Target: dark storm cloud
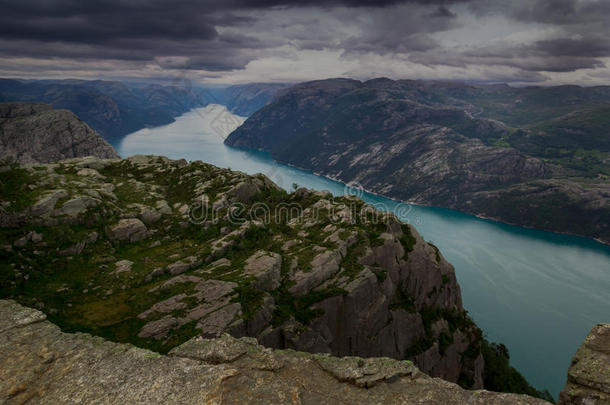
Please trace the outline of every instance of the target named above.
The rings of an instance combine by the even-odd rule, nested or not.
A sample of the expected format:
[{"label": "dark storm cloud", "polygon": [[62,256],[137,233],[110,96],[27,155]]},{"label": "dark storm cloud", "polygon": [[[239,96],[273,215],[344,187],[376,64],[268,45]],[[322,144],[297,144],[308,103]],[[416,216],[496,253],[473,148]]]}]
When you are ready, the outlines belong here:
[{"label": "dark storm cloud", "polygon": [[361,32],[340,43],[340,47],[348,54],[356,52],[371,52],[380,54],[397,53],[405,53],[430,50],[437,48],[440,44],[429,34],[446,31],[456,26],[455,15],[443,6],[435,7],[432,12],[429,6],[419,5],[413,5],[409,7],[395,8],[389,10],[371,11],[368,21],[360,24]]},{"label": "dark storm cloud", "polygon": [[[235,16],[228,10],[218,15],[213,14],[220,9],[219,2],[171,1],[75,1],[71,0],[53,1],[30,1],[16,2],[0,15],[0,53],[9,56],[52,57],[65,57],[77,59],[93,59],[146,60],[151,61],[160,56],[196,56],[197,60],[185,66],[213,70],[228,70],[242,68],[248,61],[236,54],[253,47],[265,47],[251,37],[219,34],[215,26],[237,26],[249,24],[252,20],[246,16]],[[209,57],[209,67],[205,62],[203,55]],[[228,55],[232,50],[236,55]]]},{"label": "dark storm cloud", "polygon": [[[218,72],[240,70],[258,58],[281,55],[287,59],[297,59],[294,55],[301,51],[337,51],[348,61],[368,54],[393,57],[430,67],[444,66],[462,68],[474,66],[511,68],[528,79],[541,76],[536,72],[570,72],[580,69],[605,67],[602,59],[610,56],[610,29],[607,19],[610,14],[610,0],[354,0],[202,0],[108,0],[21,0],[4,6],[0,19],[0,58],[60,59],[69,62],[77,61],[114,60],[128,64],[154,64],[163,69],[188,69]],[[447,46],[438,35],[461,27],[464,13],[481,19],[502,17],[524,25],[551,27],[552,34],[518,43],[501,41],[459,47]]]},{"label": "dark storm cloud", "polygon": [[605,64],[599,58],[610,54],[610,48],[606,42],[595,43],[584,40],[578,40],[560,38],[556,39],[538,41],[526,45],[502,44],[455,50],[445,49],[441,52],[417,52],[410,55],[408,60],[428,66],[448,66],[464,68],[477,65],[482,66],[511,67],[519,69],[523,75],[526,72],[570,72],[580,69],[587,69],[604,68]]},{"label": "dark storm cloud", "polygon": [[[289,42],[291,38],[268,39],[264,42],[247,35],[219,34],[216,27],[247,27],[255,22],[255,17],[236,15],[234,11],[265,10],[271,7],[290,8],[306,6],[319,6],[327,10],[338,5],[350,8],[368,7],[378,9],[402,3],[412,4],[419,10],[433,8],[426,21],[411,18],[402,23],[390,15],[386,21],[374,20],[383,29],[367,28],[362,38],[351,38],[343,44],[347,51],[404,51],[410,49],[419,50],[435,46],[434,41],[419,32],[433,32],[439,21],[454,16],[445,6],[465,1],[461,0],[406,1],[392,0],[324,0],[293,1],[263,0],[247,1],[243,0],[209,1],[179,0],[130,1],[26,0],[12,3],[0,17],[0,53],[9,56],[89,58],[132,60],[153,60],[158,57],[181,56],[189,59],[167,59],[159,64],[165,68],[202,69],[217,71],[242,68],[258,54],[251,50],[259,49],[263,50]],[[330,46],[327,37],[316,43],[315,33],[310,33],[312,38],[302,38],[303,50]],[[27,46],[11,46],[11,42]]]},{"label": "dark storm cloud", "polygon": [[572,0],[536,0],[538,1],[524,2],[518,1],[506,3],[511,4],[508,10],[509,15],[518,20],[526,22],[534,22],[560,25],[573,26],[599,22],[607,25],[608,14],[610,11],[610,3],[605,0],[590,0],[586,1]]}]

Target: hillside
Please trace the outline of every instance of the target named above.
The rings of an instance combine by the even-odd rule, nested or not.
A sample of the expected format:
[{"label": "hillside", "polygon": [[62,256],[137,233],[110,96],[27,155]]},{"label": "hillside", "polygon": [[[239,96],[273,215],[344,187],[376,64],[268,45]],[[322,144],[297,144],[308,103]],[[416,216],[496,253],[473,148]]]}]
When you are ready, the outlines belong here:
[{"label": "hillside", "polygon": [[610,91],[607,87],[587,88],[523,88],[377,79],[365,82],[343,79],[331,79],[297,85],[282,93],[271,103],[254,114],[227,138],[226,145],[269,151],[275,159],[347,182],[356,182],[373,192],[419,204],[447,207],[524,226],[589,236],[610,244],[610,142],[603,112],[610,108]]},{"label": "hillside", "polygon": [[0,155],[2,160],[8,160],[22,164],[31,163],[47,163],[76,157],[93,156],[106,159],[111,158],[118,158],[116,151],[102,138],[93,130],[70,111],[62,110],[55,110],[49,105],[41,103],[0,103]]},{"label": "hillside", "polygon": [[482,338],[482,334],[463,309],[460,290],[453,269],[436,247],[424,241],[412,226],[399,222],[391,213],[377,213],[357,198],[334,198],[329,194],[300,189],[288,194],[262,175],[250,176],[198,162],[172,161],[162,157],[136,156],[125,160],[74,159],[56,164],[29,167],[7,166],[0,173],[2,208],[0,215],[0,298],[13,298],[23,304],[41,309],[65,331],[81,331],[165,353],[195,336],[217,336],[226,332],[236,337],[252,336],[265,346],[344,355],[381,356],[412,360],[423,372],[469,387],[480,388],[496,374],[512,382],[511,390],[539,395],[504,359],[499,369],[486,368],[486,360],[501,355]]}]

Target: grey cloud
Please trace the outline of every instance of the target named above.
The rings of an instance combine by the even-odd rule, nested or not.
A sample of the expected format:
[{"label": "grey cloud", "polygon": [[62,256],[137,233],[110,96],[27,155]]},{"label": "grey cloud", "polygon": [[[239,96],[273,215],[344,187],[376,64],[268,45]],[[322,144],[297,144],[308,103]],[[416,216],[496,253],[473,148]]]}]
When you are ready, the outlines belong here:
[{"label": "grey cloud", "polygon": [[[606,22],[610,11],[610,1],[600,0],[380,0],[223,0],[130,0],[53,0],[20,0],[5,6],[0,17],[0,57],[45,59],[72,62],[111,61],[128,66],[156,64],[162,69],[225,72],[243,69],[253,60],[269,56],[295,61],[305,51],[338,50],[344,60],[354,61],[368,54],[379,55],[388,60],[405,61],[431,67],[444,66],[464,69],[471,66],[503,67],[522,75],[524,81],[545,79],[543,72],[571,72],[580,69],[605,69],[604,58],[610,57],[610,28]],[[533,37],[518,43],[499,40],[449,47],[438,34],[460,28],[464,23],[463,13],[481,20],[494,16],[533,26],[552,27],[544,37]]]}]

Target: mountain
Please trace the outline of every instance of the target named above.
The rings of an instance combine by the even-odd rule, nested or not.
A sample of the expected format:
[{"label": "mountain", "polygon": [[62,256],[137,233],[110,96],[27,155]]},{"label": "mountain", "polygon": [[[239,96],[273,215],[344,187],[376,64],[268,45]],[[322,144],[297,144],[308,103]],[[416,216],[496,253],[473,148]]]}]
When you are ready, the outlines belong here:
[{"label": "mountain", "polygon": [[345,79],[331,79],[300,84],[280,93],[270,104],[255,113],[228,137],[225,144],[267,151],[277,160],[348,182],[354,182],[371,191],[418,204],[446,207],[518,225],[587,236],[610,244],[610,136],[606,124],[610,107],[610,87],[579,88],[574,86],[514,88],[503,85],[477,85],[412,81],[394,81],[382,78],[363,82]]},{"label": "mountain", "polygon": [[17,101],[48,103],[59,109],[68,109],[74,113],[112,143],[118,142],[124,135],[146,127],[164,125],[173,122],[174,118],[194,108],[216,103],[225,105],[235,114],[247,116],[266,104],[275,93],[287,85],[260,83],[217,88],[210,88],[185,83],[166,85],[95,80],[90,81],[70,79],[62,80],[34,80],[0,79],[0,102]]},{"label": "mountain", "polygon": [[225,105],[229,111],[237,115],[247,117],[266,105],[277,94],[291,85],[287,84],[262,83],[250,83],[248,84],[231,86],[225,89],[220,96],[221,104]]},{"label": "mountain", "polygon": [[130,85],[122,82],[73,80],[41,80],[31,81],[8,79],[0,79],[0,101],[15,101],[44,102],[52,105],[56,108],[67,109],[74,112],[79,118],[86,122],[106,139],[113,142],[129,133],[145,127],[163,125],[173,122],[175,117],[195,107],[205,106],[211,101],[207,99],[205,90],[184,88],[180,86],[164,86],[152,84],[142,85]]},{"label": "mountain", "polygon": [[7,404],[29,402],[66,403],[89,403],[103,401],[108,404],[141,403],[165,403],[188,404],[212,403],[217,404],[313,404],[362,404],[373,403],[396,404],[419,403],[510,405],[542,405],[548,402],[523,395],[465,390],[456,385],[428,377],[409,362],[381,358],[333,357],[300,352],[272,350],[257,345],[256,340],[248,338],[237,339],[227,335],[212,339],[194,338],[175,348],[166,356],[128,345],[109,342],[89,335],[64,333],[39,311],[21,306],[12,301],[0,301],[0,366],[5,375],[0,386],[0,401]]},{"label": "mountain", "polygon": [[7,166],[0,170],[0,298],[12,298],[25,305],[41,309],[65,331],[81,331],[165,353],[198,335],[211,338],[227,332],[236,337],[250,336],[267,347],[356,356],[382,356],[412,360],[422,372],[471,388],[493,385],[497,389],[543,396],[509,366],[507,350],[487,342],[464,309],[454,270],[435,246],[423,240],[412,226],[399,222],[393,214],[378,212],[354,197],[333,198],[330,194],[301,189],[288,194],[263,175],[250,176],[198,162],[174,161],[156,156],[135,156],[125,160],[74,159],[57,164],[30,167]]},{"label": "mountain", "polygon": [[0,103],[0,157],[19,163],[48,163],[75,157],[92,156],[107,159],[118,158],[116,151],[102,138],[93,130],[70,111],[62,110],[54,110],[51,105],[40,103]]}]

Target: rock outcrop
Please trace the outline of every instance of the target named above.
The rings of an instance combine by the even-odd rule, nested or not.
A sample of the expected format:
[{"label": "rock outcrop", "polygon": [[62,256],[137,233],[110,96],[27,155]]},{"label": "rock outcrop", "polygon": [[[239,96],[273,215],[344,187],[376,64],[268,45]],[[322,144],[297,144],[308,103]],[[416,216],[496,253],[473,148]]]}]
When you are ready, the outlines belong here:
[{"label": "rock outcrop", "polygon": [[582,345],[573,357],[568,373],[567,384],[560,394],[558,405],[595,405],[610,404],[610,324],[597,324],[590,332]]},{"label": "rock outcrop", "polygon": [[66,110],[54,110],[50,105],[39,103],[0,103],[0,155],[4,159],[9,159],[22,164],[37,163],[48,163],[75,157],[92,156],[104,159],[111,159],[118,158],[116,151],[102,138],[84,122],[71,112]]},{"label": "rock outcrop", "polygon": [[[482,216],[524,226],[588,236],[610,243],[610,144],[606,124],[595,117],[607,116],[606,109],[598,114],[587,113],[594,90],[555,91],[555,96],[545,95],[545,89],[513,89],[501,86],[485,86],[376,79],[365,82],[342,79],[330,79],[300,84],[282,92],[268,105],[251,116],[225,140],[228,145],[270,152],[274,159],[349,183],[355,182],[366,190],[417,204],[447,207]],[[566,122],[566,109],[583,110],[577,122]],[[610,93],[599,93],[598,104],[607,109],[610,104]],[[518,116],[510,115],[512,111],[519,111],[523,103],[529,107]]]},{"label": "rock outcrop", "polygon": [[58,327],[45,320],[44,313],[18,305],[12,301],[0,301],[0,404],[41,403],[67,404],[78,403],[137,404],[165,403],[182,404],[352,404],[381,403],[390,404],[423,403],[434,404],[541,405],[547,403],[529,396],[481,391],[467,391],[454,384],[422,374],[411,362],[381,358],[333,357],[285,350],[281,351],[264,348],[251,338],[236,339],[228,335],[213,339],[194,338],[175,348],[166,356],[126,344],[117,344],[82,333],[72,334],[62,333]]},{"label": "rock outcrop", "polygon": [[485,365],[482,354],[483,334],[465,312],[454,270],[435,246],[422,239],[413,226],[400,222],[392,213],[378,211],[355,197],[334,197],[329,193],[299,189],[289,194],[262,175],[251,176],[198,162],[175,161],[156,156],[136,156],[123,160],[102,160],[89,157],[72,159],[53,164],[2,168],[0,184],[11,183],[0,204],[0,295],[43,310],[62,328],[88,332],[164,353],[198,335],[213,337],[228,333],[236,337],[254,337],[264,346],[343,356],[382,357],[412,360],[421,371],[473,389],[483,387]]}]

